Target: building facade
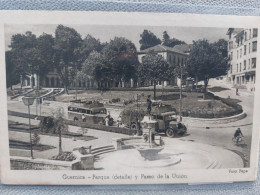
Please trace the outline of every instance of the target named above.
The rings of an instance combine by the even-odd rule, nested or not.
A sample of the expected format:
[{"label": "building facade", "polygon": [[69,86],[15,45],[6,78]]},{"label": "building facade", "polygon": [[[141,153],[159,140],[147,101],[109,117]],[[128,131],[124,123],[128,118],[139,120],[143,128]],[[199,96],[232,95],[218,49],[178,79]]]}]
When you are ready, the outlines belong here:
[{"label": "building facade", "polygon": [[[185,52],[174,47],[174,48],[169,47],[159,44],[158,45],[142,50],[138,53],[138,58],[140,63],[142,63],[142,58],[149,53],[154,53],[158,55],[161,55],[172,67],[173,72],[174,70],[174,66],[176,66],[178,64],[184,66],[185,66],[188,57],[188,53]],[[157,85],[165,86],[170,85],[176,86],[180,86],[180,79],[176,77],[175,77],[168,81],[163,80],[158,82]],[[152,81],[147,81],[146,85],[153,85]]]},{"label": "building facade", "polygon": [[229,64],[229,68],[227,76],[228,78],[228,82],[232,84],[235,87],[240,87],[245,88],[249,91],[255,91],[255,83],[256,67],[259,60],[257,62],[257,50],[258,50],[257,46],[258,28],[239,29],[241,28],[229,28],[227,34],[229,36],[228,47]]}]

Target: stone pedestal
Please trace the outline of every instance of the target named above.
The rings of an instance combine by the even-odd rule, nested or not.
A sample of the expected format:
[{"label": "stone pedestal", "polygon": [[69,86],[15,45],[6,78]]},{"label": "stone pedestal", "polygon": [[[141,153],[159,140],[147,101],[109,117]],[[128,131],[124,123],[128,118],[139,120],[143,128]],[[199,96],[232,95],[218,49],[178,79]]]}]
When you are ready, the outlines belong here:
[{"label": "stone pedestal", "polygon": [[91,146],[87,147],[83,147],[75,148],[73,149],[73,153],[79,161],[80,162],[77,162],[72,165],[72,169],[75,170],[93,170],[94,168],[94,157],[91,153]]},{"label": "stone pedestal", "polygon": [[112,144],[116,150],[121,149],[122,143],[122,139],[120,138],[113,138],[112,140]]}]

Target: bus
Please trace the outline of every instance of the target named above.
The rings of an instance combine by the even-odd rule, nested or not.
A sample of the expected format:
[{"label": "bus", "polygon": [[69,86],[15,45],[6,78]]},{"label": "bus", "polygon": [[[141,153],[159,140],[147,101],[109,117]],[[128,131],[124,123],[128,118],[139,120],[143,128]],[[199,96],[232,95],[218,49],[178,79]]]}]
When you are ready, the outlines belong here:
[{"label": "bus", "polygon": [[104,124],[104,121],[107,115],[107,111],[105,107],[86,107],[82,106],[72,105],[73,106],[68,106],[68,119],[71,120],[84,122],[92,124]]}]

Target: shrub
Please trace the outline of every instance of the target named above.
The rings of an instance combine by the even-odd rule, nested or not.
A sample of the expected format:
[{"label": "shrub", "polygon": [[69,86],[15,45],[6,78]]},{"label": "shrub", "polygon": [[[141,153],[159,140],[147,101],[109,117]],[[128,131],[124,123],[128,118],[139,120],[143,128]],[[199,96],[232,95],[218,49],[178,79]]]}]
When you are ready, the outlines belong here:
[{"label": "shrub", "polygon": [[120,98],[113,98],[112,101],[112,103],[115,103],[120,102]]},{"label": "shrub", "polygon": [[75,154],[74,156],[72,152],[63,152],[55,156],[51,157],[51,160],[55,160],[66,161],[72,161],[76,159]]},{"label": "shrub", "polygon": [[40,137],[38,133],[38,131],[34,131],[32,135],[32,143],[33,145],[37,145],[40,141]]},{"label": "shrub", "polygon": [[[180,95],[177,93],[175,94],[170,94],[157,96],[157,99],[162,100],[176,100],[180,99]],[[183,94],[182,96],[183,98],[187,97],[187,96]]]},{"label": "shrub", "polygon": [[122,123],[128,125],[129,125],[133,122],[137,123],[137,120],[142,120],[146,113],[145,111],[141,109],[137,111],[135,108],[129,107],[130,108],[126,108],[121,112],[120,116],[121,114]]}]

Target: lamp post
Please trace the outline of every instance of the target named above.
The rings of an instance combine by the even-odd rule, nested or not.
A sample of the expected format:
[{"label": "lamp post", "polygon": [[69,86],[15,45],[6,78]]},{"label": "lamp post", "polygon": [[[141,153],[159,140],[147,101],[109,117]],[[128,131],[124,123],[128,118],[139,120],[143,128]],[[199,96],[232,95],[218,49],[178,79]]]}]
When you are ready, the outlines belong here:
[{"label": "lamp post", "polygon": [[33,160],[33,156],[32,143],[32,135],[31,128],[30,113],[30,105],[32,105],[34,101],[34,98],[30,97],[23,97],[22,99],[24,104],[27,106],[28,106],[29,122],[30,139],[30,143],[31,157]]},{"label": "lamp post", "polygon": [[181,75],[180,82],[180,95],[179,110],[179,119],[181,123],[182,121],[182,87],[183,73],[183,68],[181,63],[180,65],[180,69],[181,73],[180,77]]}]

